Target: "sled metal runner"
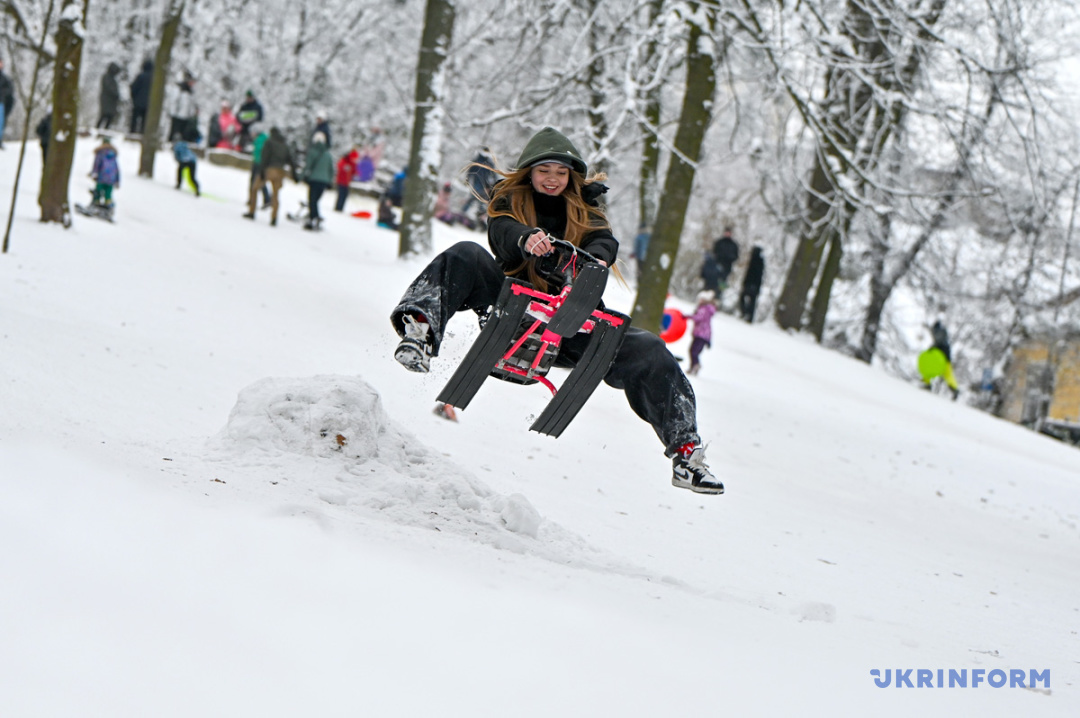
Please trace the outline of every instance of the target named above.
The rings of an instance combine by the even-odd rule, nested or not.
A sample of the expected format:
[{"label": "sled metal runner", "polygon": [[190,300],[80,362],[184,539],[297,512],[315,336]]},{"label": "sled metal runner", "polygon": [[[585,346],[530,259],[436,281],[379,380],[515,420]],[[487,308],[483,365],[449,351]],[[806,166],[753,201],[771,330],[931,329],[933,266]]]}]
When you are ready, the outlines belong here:
[{"label": "sled metal runner", "polygon": [[[557,296],[545,293],[520,280],[507,277],[485,325],[464,359],[438,397],[438,401],[460,409],[466,408],[488,376],[520,384],[542,383],[554,395],[530,429],[557,438],[580,410],[608,371],[630,325],[630,318],[618,312],[598,309],[608,276],[608,269],[585,252],[562,240],[554,240],[557,251],[556,271],[562,273],[568,282]],[[557,357],[562,341],[585,333],[590,336],[582,355],[559,389],[545,376]]]}]

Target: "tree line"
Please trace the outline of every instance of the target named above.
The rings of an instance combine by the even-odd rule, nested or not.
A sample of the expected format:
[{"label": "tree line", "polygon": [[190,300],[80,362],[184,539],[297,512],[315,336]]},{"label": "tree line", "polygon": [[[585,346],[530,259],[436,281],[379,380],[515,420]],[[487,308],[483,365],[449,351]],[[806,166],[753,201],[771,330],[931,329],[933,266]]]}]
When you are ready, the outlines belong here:
[{"label": "tree line", "polygon": [[[504,168],[529,135],[547,124],[562,129],[610,179],[609,212],[626,246],[640,224],[653,229],[635,300],[634,323],[657,330],[668,293],[693,294],[703,251],[723,224],[734,225],[745,246],[762,244],[771,262],[761,303],[779,326],[902,374],[911,373],[912,327],[944,314],[963,355],[956,369],[970,383],[987,367],[997,367],[1024,336],[1076,322],[1080,280],[1070,253],[1080,175],[1075,104],[1063,57],[1075,40],[1076,10],[1068,0],[657,0],[187,0],[62,0],[45,43],[40,32],[49,2],[4,2],[3,39],[13,77],[25,79],[34,57],[48,58],[53,68],[44,86],[56,118],[85,119],[102,69],[112,60],[132,68],[148,57],[156,62],[155,90],[163,91],[181,69],[198,76],[204,108],[254,86],[274,123],[287,131],[304,129],[314,106],[328,107],[345,140],[378,125],[389,139],[388,162],[408,170],[400,253],[429,253],[435,187],[455,176],[480,145],[490,145]],[[143,155],[153,159],[152,135]]]}]

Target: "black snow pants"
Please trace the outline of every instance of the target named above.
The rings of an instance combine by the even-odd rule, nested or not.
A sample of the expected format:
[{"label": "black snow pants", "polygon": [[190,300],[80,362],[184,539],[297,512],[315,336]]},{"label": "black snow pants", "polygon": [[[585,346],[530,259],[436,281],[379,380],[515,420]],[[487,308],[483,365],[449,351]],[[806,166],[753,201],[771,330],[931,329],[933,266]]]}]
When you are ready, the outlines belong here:
[{"label": "black snow pants", "polygon": [[[678,362],[658,336],[632,326],[628,331],[611,367],[604,379],[608,385],[624,391],[633,411],[652,426],[665,447],[665,453],[671,458],[687,443],[700,443],[696,421],[696,399],[691,385]],[[405,315],[423,314],[433,333],[433,356],[437,356],[447,322],[454,313],[470,309],[483,314],[497,301],[505,276],[492,255],[477,243],[465,241],[454,245],[434,258],[408,288],[390,316],[397,334],[403,336]],[[581,357],[589,340],[589,335],[580,334],[563,341],[556,364],[563,367],[573,367]]]}]

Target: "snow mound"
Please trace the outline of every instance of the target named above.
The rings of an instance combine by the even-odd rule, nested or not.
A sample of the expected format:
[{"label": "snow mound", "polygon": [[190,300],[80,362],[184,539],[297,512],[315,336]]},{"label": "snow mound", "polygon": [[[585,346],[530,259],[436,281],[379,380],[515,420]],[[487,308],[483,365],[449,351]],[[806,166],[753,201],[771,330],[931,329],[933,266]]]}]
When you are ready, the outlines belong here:
[{"label": "snow mound", "polygon": [[641,577],[643,571],[614,559],[542,516],[523,494],[501,495],[429,447],[386,415],[377,391],[359,377],[318,376],[309,378],[264,378],[242,390],[223,430],[210,442],[211,460],[218,463],[215,476],[228,476],[218,481],[234,491],[259,491],[284,504],[289,515],[309,515],[324,526],[368,524],[373,517],[399,526],[432,529],[515,552],[534,554],[560,563],[584,565]]},{"label": "snow mound", "polygon": [[417,444],[393,426],[382,406],[378,393],[360,378],[319,376],[312,379],[262,379],[241,391],[224,430],[225,435],[237,448],[271,453],[280,452],[325,458],[341,457],[358,462],[373,460],[404,468],[417,459],[423,464],[423,452],[415,451]]}]

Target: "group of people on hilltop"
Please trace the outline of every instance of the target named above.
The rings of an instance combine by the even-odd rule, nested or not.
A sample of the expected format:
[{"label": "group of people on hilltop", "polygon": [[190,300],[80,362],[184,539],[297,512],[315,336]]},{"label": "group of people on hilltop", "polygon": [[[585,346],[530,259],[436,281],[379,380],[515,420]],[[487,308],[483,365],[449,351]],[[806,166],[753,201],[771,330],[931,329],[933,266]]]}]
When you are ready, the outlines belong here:
[{"label": "group of people on hilltop", "polygon": [[271,209],[270,225],[276,227],[279,211],[279,193],[285,178],[290,175],[295,182],[302,181],[308,185],[308,216],[304,222],[304,228],[310,230],[319,229],[323,219],[319,207],[322,195],[335,181],[335,170],[330,148],[330,127],[326,111],[317,113],[315,126],[309,137],[302,166],[294,157],[293,152],[286,138],[278,127],[271,127],[268,132],[259,132],[252,140],[252,166],[249,189],[248,210],[243,216],[249,219],[255,219],[260,194],[263,199],[263,206]]},{"label": "group of people on hilltop", "polygon": [[[696,375],[700,369],[700,355],[704,349],[711,346],[712,333],[711,322],[721,303],[721,292],[729,286],[728,281],[740,254],[739,244],[734,240],[732,227],[725,227],[721,235],[705,253],[700,274],[704,287],[698,295],[695,310],[688,318],[692,324],[689,374]],[[744,276],[738,303],[738,312],[746,322],[753,323],[757,302],[764,276],[765,265],[762,246],[756,245],[752,248],[751,255]],[[640,271],[647,250],[649,239],[647,230],[644,226],[635,241],[635,253]]]},{"label": "group of people on hilltop", "polygon": [[[452,226],[463,226],[471,230],[487,228],[487,207],[493,189],[498,180],[489,148],[484,145],[465,169],[465,182],[470,194],[460,208],[456,211],[452,205],[453,185],[449,182],[444,182],[439,186],[433,211],[435,219]],[[396,230],[398,225],[394,217],[393,207],[402,207],[407,168],[403,168],[392,180],[379,202],[379,227]],[[475,204],[475,215],[469,211]]]},{"label": "group of people on hilltop", "polygon": [[227,100],[222,102],[218,113],[210,118],[207,134],[207,147],[245,152],[250,151],[254,140],[251,128],[263,120],[263,107],[256,98],[253,91],[249,89],[245,93],[244,99],[234,114],[232,106]]},{"label": "group of people on hilltop", "polygon": [[[712,292],[718,303],[724,290],[728,288],[730,275],[740,255],[740,248],[733,236],[733,228],[729,226],[724,228],[720,237],[705,251],[700,275],[703,282],[704,291]],[[765,265],[762,246],[754,244],[744,276],[738,302],[738,310],[741,317],[750,324],[754,321],[757,302],[764,276]]]}]

